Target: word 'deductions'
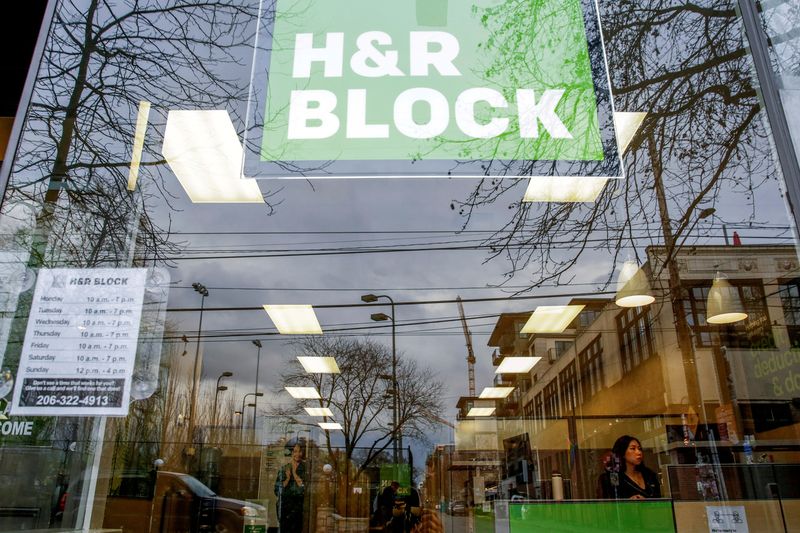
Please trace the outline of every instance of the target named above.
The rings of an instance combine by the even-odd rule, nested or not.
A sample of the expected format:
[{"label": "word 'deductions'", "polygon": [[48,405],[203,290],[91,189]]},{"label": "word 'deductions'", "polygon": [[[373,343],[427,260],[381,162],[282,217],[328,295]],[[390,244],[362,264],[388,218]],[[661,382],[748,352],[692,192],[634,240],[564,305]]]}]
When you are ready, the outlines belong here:
[{"label": "word 'deductions'", "polygon": [[[509,102],[499,90],[486,87],[469,88],[462,91],[453,103],[436,88],[420,86],[408,88],[398,93],[393,104],[393,123],[399,133],[412,139],[429,139],[443,134],[450,124],[452,115],[459,130],[466,136],[478,139],[498,137],[508,131],[510,118],[501,114],[509,108]],[[463,76],[455,62],[461,48],[457,37],[445,31],[409,31],[408,66],[406,72],[399,67],[400,51],[392,48],[393,38],[384,31],[366,31],[355,38],[356,50],[347,62],[353,74],[364,78],[405,77],[427,78],[433,71],[443,77],[458,77]],[[323,89],[294,89],[290,93],[288,139],[326,139],[339,132],[344,117],[347,139],[373,139],[390,138],[390,124],[377,122],[369,123],[369,93],[367,89],[353,88],[346,91],[346,102],[340,102],[335,92]],[[519,137],[537,139],[540,134],[539,123],[552,138],[572,140],[572,136],[555,110],[566,90],[557,88],[544,90],[540,96],[530,88],[519,88],[515,90]],[[325,45],[314,47],[313,33],[298,33],[295,40],[292,78],[311,78],[313,63],[322,63],[324,78],[343,78],[345,63],[345,33],[339,32],[325,34]],[[478,106],[490,107],[499,115],[482,120],[475,111]],[[421,123],[414,119],[414,107],[424,105],[428,120]]]}]

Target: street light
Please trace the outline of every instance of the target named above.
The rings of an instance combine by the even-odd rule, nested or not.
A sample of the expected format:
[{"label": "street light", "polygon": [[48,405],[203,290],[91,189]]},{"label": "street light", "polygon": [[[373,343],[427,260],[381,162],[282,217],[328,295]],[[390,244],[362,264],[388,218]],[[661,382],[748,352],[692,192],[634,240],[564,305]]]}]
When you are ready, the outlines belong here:
[{"label": "street light", "polygon": [[396,371],[397,362],[396,357],[396,333],[395,310],[395,302],[389,295],[383,295],[367,294],[361,296],[361,300],[366,303],[372,303],[377,302],[379,298],[384,298],[390,302],[391,308],[391,316],[381,313],[375,313],[370,316],[373,321],[382,321],[391,320],[392,326],[392,373],[391,377],[393,394],[392,423],[393,430],[397,438],[392,438],[393,448],[393,457],[395,465],[399,463],[399,450],[402,449],[402,433],[398,423],[398,391]]},{"label": "street light", "polygon": [[189,429],[189,433],[191,456],[195,452],[191,444],[194,442],[195,420],[195,405],[197,401],[197,392],[198,372],[200,337],[202,329],[202,325],[204,305],[205,298],[209,296],[209,292],[205,286],[200,283],[196,282],[192,284],[193,290],[201,295],[201,304],[198,329],[196,349],[193,370],[192,393],[192,402],[190,406]]},{"label": "street light", "polygon": [[216,387],[214,404],[213,409],[212,423],[215,427],[217,424],[217,419],[216,417],[217,413],[217,409],[218,393],[226,390],[229,388],[226,386],[221,386],[220,383],[221,379],[228,377],[232,377],[233,373],[229,371],[224,371],[218,378],[216,383]]},{"label": "street light", "polygon": [[255,380],[255,390],[256,396],[254,410],[254,428],[255,426],[255,419],[257,410],[258,394],[259,379],[260,361],[260,355],[262,344],[260,340],[256,339],[257,340],[252,340],[252,344],[256,346],[258,351],[257,354],[257,364]]},{"label": "street light", "polygon": [[[262,397],[264,393],[258,392],[254,393],[248,393],[243,396],[242,403],[241,414],[242,412],[241,426],[242,431],[244,427],[244,421],[245,417],[244,412],[246,399],[251,396]],[[247,407],[255,407],[255,403],[247,404]],[[255,426],[255,410],[254,412],[254,428]]]}]

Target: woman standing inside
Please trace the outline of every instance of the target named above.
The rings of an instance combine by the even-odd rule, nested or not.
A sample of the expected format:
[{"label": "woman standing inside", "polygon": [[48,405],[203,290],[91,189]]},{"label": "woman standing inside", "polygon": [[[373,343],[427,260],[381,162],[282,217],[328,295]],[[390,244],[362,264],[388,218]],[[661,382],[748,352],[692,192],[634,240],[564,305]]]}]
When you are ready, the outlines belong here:
[{"label": "woman standing inside", "polygon": [[280,470],[275,483],[275,493],[277,497],[277,508],[281,533],[302,533],[304,517],[304,501],[306,486],[306,466],[304,460],[304,449],[298,441],[292,448],[291,455],[291,461]]},{"label": "woman standing inside", "polygon": [[637,499],[660,498],[661,492],[658,478],[655,473],[644,465],[643,451],[640,441],[636,438],[625,434],[617,439],[612,449],[612,455],[600,480],[604,498],[615,499]]}]

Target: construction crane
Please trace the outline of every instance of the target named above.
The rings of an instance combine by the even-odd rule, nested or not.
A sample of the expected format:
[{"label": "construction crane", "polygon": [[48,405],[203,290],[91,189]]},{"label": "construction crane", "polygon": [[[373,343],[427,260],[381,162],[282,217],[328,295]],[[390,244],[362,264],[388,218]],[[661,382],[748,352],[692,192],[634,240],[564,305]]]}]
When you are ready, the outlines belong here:
[{"label": "construction crane", "polygon": [[461,298],[458,295],[457,301],[468,353],[467,357],[468,369],[469,393],[470,397],[475,397],[476,393],[475,380],[475,357],[472,344],[471,335],[467,323]]}]

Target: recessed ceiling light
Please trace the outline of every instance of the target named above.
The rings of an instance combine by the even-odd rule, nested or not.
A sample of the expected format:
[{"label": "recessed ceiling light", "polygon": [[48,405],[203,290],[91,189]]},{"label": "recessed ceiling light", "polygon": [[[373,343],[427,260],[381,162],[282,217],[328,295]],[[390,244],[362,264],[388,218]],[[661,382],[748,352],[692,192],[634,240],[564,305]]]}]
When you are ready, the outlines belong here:
[{"label": "recessed ceiling light", "polygon": [[467,414],[468,417],[484,417],[491,416],[495,411],[494,407],[489,408],[485,407],[472,407]]},{"label": "recessed ceiling light", "polygon": [[193,203],[265,203],[256,180],[243,178],[241,171],[243,156],[242,147],[227,110],[171,110],[168,114],[162,149],[162,154],[180,183]]},{"label": "recessed ceiling light", "polygon": [[340,370],[334,357],[314,357],[298,356],[297,358],[307,373],[323,374],[340,373]]},{"label": "recessed ceiling light", "polygon": [[521,331],[521,333],[562,333],[584,308],[584,305],[567,305],[563,306],[543,306],[537,307]]},{"label": "recessed ceiling light", "polygon": [[541,359],[541,357],[504,357],[501,363],[494,372],[497,373],[503,373],[507,374],[516,373],[528,373]]},{"label": "recessed ceiling light", "polygon": [[264,305],[263,307],[281,334],[322,334],[323,332],[311,305]]},{"label": "recessed ceiling light", "polygon": [[284,387],[287,391],[293,398],[298,399],[318,399],[321,397],[318,391],[313,387]]},{"label": "recessed ceiling light", "polygon": [[618,146],[620,154],[624,154],[638,129],[639,129],[647,113],[643,112],[614,112],[614,120],[617,137]]},{"label": "recessed ceiling light", "polygon": [[334,422],[320,422],[319,425],[321,428],[327,431],[334,430],[342,430],[342,428],[341,424]]},{"label": "recessed ceiling light", "polygon": [[534,176],[529,179],[529,185],[523,198],[523,202],[544,202],[563,203],[594,202],[605,186],[609,178],[605,177],[582,177],[560,176]]},{"label": "recessed ceiling light", "polygon": [[485,387],[479,397],[483,399],[500,399],[505,398],[512,393],[515,387]]},{"label": "recessed ceiling light", "polygon": [[333,414],[330,408],[324,407],[304,407],[305,410],[309,416],[319,416],[332,417]]}]

